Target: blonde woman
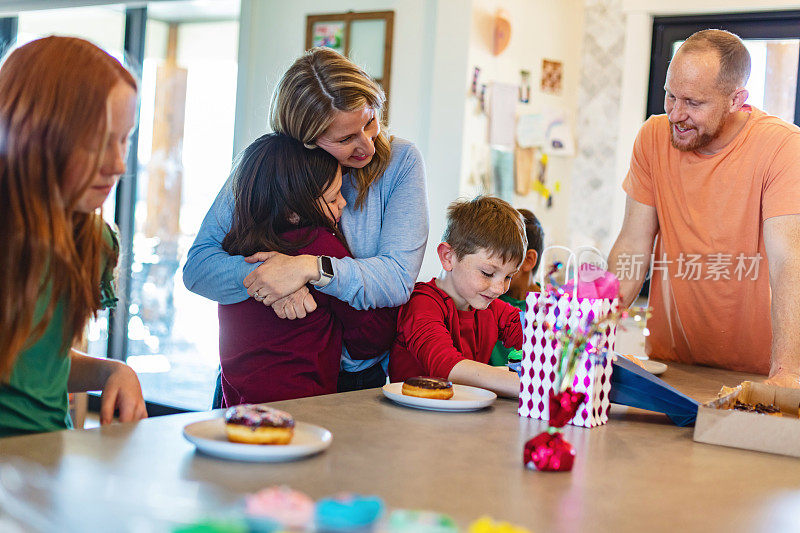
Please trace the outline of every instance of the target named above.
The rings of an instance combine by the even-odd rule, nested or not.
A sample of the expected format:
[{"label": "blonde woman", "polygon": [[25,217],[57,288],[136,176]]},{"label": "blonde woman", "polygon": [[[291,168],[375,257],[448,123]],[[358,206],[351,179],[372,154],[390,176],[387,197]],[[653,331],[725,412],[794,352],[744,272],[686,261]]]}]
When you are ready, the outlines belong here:
[{"label": "blonde woman", "polygon": [[117,408],[122,422],[147,417],[138,378],[129,367],[118,361],[90,357],[69,349],[94,312],[115,302],[111,280],[117,257],[114,235],[97,211],[124,170],[128,139],[135,122],[137,84],[119,62],[91,43],[77,38],[49,37],[26,44],[10,54],[0,69],[0,207],[0,360],[0,436],[58,430],[72,427],[68,411],[68,391],[102,390],[101,423],[110,423]]},{"label": "blonde woman", "polygon": [[[408,300],[421,265],[428,234],[427,196],[423,161],[416,147],[408,141],[389,137],[381,125],[381,114],[385,101],[383,91],[363,70],[336,52],[325,48],[314,48],[298,58],[279,81],[272,99],[270,116],[272,129],[300,140],[309,148],[324,150],[334,156],[343,167],[342,194],[347,202],[340,221],[340,227],[355,258],[335,258],[308,255],[290,256],[266,250],[247,258],[227,255],[220,244],[231,226],[232,197],[230,181],[224,186],[207,215],[189,252],[183,275],[187,289],[223,304],[239,303],[250,297],[269,306],[282,318],[301,318],[315,309],[316,305],[307,284],[358,309],[400,306]],[[338,391],[382,386],[385,382],[386,354],[377,354],[373,359],[354,361],[344,351]]]}]

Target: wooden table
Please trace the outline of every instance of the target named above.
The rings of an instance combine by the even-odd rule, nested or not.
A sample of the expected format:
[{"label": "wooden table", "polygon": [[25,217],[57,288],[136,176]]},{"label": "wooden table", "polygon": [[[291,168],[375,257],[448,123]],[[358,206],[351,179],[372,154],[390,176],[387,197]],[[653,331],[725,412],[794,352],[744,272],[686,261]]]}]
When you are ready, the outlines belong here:
[{"label": "wooden table", "polygon": [[[139,515],[177,519],[229,513],[239,509],[244,494],[267,486],[285,484],[317,498],[343,491],[380,495],[391,508],[429,509],[450,514],[463,526],[484,514],[528,527],[535,532],[564,531],[788,531],[800,529],[800,461],[794,458],[695,443],[692,439],[692,428],[677,428],[663,415],[613,405],[610,423],[594,430],[567,426],[565,436],[577,449],[577,460],[572,473],[541,473],[524,469],[521,460],[524,442],[544,429],[545,423],[516,416],[516,401],[498,400],[491,408],[475,413],[438,413],[396,406],[376,389],[276,403],[299,420],[325,426],[335,435],[331,447],[320,455],[293,463],[274,464],[229,462],[201,455],[182,437],[181,430],[188,423],[209,418],[209,412],[168,416],[103,428],[0,439],[0,457],[4,462],[17,457],[27,461],[18,468],[28,475],[31,467],[42,465],[45,487],[26,496],[28,503],[51,499],[60,513],[59,523],[73,528],[120,530]],[[680,390],[702,401],[712,398],[722,384],[733,385],[756,376],[671,364],[664,378]]]}]

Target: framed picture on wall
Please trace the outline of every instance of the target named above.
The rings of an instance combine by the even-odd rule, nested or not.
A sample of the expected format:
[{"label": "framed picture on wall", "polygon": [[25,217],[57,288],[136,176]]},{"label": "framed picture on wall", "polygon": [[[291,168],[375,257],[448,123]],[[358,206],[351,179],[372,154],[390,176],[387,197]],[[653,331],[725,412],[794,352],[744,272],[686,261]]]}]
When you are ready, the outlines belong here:
[{"label": "framed picture on wall", "polygon": [[345,26],[345,22],[339,21],[321,22],[313,23],[312,32],[312,47],[329,47],[341,53],[345,54],[344,44]]},{"label": "framed picture on wall", "polygon": [[343,13],[308,15],[306,29],[306,49],[318,46],[326,46],[341,53],[363,68],[383,89],[387,99],[387,106],[383,113],[385,120],[388,116],[388,105],[390,89],[394,11],[368,12],[351,12]]}]

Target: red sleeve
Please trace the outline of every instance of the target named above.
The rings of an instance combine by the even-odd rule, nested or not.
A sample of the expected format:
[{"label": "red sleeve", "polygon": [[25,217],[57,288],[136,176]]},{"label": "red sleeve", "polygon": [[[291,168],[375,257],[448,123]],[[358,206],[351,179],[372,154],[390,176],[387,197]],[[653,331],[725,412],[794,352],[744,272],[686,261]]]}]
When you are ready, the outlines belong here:
[{"label": "red sleeve", "polygon": [[348,304],[330,296],[330,306],[334,314],[340,321],[343,327],[343,340],[349,356],[354,359],[370,359],[378,356],[386,352],[390,349],[395,337],[398,312],[398,308],[384,308],[365,310],[356,310]]},{"label": "red sleeve", "polygon": [[499,339],[506,348],[522,349],[523,337],[523,333],[520,318],[520,310],[504,301],[498,299],[493,302],[494,311],[498,319],[498,325]]},{"label": "red sleeve", "polygon": [[398,335],[404,339],[407,348],[413,357],[417,359],[425,370],[426,375],[443,378],[447,378],[455,365],[465,358],[454,345],[447,321],[447,308],[445,303],[431,295],[414,291],[410,300],[401,309],[398,321]]},{"label": "red sleeve", "polygon": [[[386,308],[366,310],[356,310],[347,303],[339,300],[334,297],[317,292],[312,292],[313,296],[317,302],[326,301],[331,311],[341,323],[343,330],[343,341],[351,358],[356,359],[370,359],[378,356],[389,350],[396,335],[397,308]],[[351,257],[345,246],[331,232],[318,228],[314,241],[298,252],[314,255],[325,255],[338,258]]]}]

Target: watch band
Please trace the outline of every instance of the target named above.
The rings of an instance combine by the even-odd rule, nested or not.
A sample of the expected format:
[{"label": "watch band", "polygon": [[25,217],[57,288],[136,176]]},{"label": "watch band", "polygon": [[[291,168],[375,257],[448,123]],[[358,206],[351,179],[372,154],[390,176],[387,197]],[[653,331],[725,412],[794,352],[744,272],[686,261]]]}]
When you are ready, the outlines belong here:
[{"label": "watch band", "polygon": [[313,285],[319,288],[324,287],[330,283],[334,276],[331,259],[327,256],[317,256],[317,265],[320,276],[319,280],[309,282]]}]

